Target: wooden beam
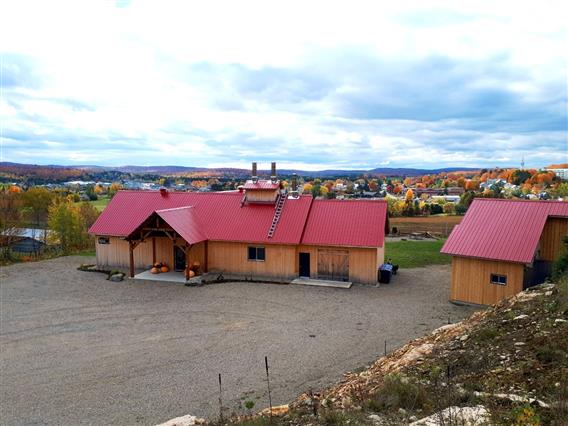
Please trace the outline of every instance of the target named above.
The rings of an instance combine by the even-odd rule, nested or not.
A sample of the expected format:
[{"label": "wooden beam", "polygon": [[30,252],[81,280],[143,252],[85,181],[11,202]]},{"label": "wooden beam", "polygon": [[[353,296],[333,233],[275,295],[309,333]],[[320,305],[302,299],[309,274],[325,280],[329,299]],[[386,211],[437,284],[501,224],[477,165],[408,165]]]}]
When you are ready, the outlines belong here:
[{"label": "wooden beam", "polygon": [[142,228],[142,231],[151,231],[149,232],[156,231],[161,231],[165,232],[166,231],[174,232],[174,229],[169,227],[146,227]]},{"label": "wooden beam", "polygon": [[208,240],[204,241],[204,264],[202,268],[203,272],[204,273],[208,272]]},{"label": "wooden beam", "polygon": [[186,281],[189,280],[190,276],[189,277],[190,260],[189,253],[189,249],[187,250],[185,250],[186,261],[185,270],[185,277]]},{"label": "wooden beam", "polygon": [[129,241],[129,266],[130,278],[133,278],[134,276],[134,245],[133,241]]},{"label": "wooden beam", "polygon": [[154,266],[156,262],[156,241],[154,236],[152,239],[152,266]]}]

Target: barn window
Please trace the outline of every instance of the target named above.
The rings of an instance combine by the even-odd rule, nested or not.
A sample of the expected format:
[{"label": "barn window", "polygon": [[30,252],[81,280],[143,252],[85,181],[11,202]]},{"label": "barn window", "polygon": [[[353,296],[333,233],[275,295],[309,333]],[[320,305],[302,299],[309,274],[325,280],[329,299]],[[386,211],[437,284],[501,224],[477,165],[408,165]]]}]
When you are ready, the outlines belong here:
[{"label": "barn window", "polygon": [[109,237],[98,237],[98,244],[109,244],[110,242],[110,241]]},{"label": "barn window", "polygon": [[262,247],[249,246],[248,249],[248,260],[251,261],[265,261],[265,249],[266,248]]},{"label": "barn window", "polygon": [[493,284],[502,285],[506,285],[507,283],[507,275],[491,274],[491,283]]}]

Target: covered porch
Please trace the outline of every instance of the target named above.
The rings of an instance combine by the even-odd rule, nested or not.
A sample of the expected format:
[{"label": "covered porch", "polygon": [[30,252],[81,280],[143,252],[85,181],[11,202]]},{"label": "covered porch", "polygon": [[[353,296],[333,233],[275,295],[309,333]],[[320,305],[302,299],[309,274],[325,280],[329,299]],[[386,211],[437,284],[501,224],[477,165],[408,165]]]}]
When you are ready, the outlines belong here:
[{"label": "covered porch", "polygon": [[[129,249],[129,278],[149,279],[159,281],[187,282],[193,277],[207,272],[208,261],[207,256],[208,249],[207,239],[200,228],[191,206],[178,208],[155,211],[133,232],[126,239]],[[140,267],[140,259],[136,259],[137,249],[142,243],[145,247],[145,252],[151,245],[151,264],[146,265],[143,272],[136,274],[136,266]],[[151,273],[151,269],[159,263],[167,265],[167,271],[158,273]],[[161,258],[157,257],[156,240],[161,242]],[[165,262],[163,258],[164,247],[164,240],[166,240],[166,251],[171,251]],[[148,260],[148,253],[141,254],[146,261]]]}]

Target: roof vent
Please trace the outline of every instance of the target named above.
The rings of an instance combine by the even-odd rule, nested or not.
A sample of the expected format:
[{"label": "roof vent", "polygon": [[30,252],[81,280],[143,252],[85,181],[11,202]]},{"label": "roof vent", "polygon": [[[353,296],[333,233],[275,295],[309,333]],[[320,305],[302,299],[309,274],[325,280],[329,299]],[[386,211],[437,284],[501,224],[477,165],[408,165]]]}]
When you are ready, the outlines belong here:
[{"label": "roof vent", "polygon": [[167,188],[163,187],[162,186],[159,190],[160,193],[162,197],[166,197],[168,195],[168,191]]},{"label": "roof vent", "polygon": [[254,162],[252,164],[252,180],[253,182],[257,182],[258,180],[257,168],[257,164],[258,163]]},{"label": "roof vent", "polygon": [[276,162],[272,162],[271,165],[271,180],[274,184],[275,183],[277,182],[276,167]]}]

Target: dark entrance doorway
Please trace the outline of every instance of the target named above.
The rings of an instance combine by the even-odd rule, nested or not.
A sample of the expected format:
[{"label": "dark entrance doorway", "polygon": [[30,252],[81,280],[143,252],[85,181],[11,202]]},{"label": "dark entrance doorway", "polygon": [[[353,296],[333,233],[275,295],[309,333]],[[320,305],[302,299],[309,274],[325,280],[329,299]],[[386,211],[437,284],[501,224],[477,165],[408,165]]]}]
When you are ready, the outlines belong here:
[{"label": "dark entrance doorway", "polygon": [[300,252],[299,255],[299,273],[300,277],[310,277],[310,253],[304,253]]},{"label": "dark entrance doorway", "polygon": [[174,270],[177,271],[184,271],[185,269],[186,261],[186,257],[185,253],[180,247],[176,246],[174,246]]}]

